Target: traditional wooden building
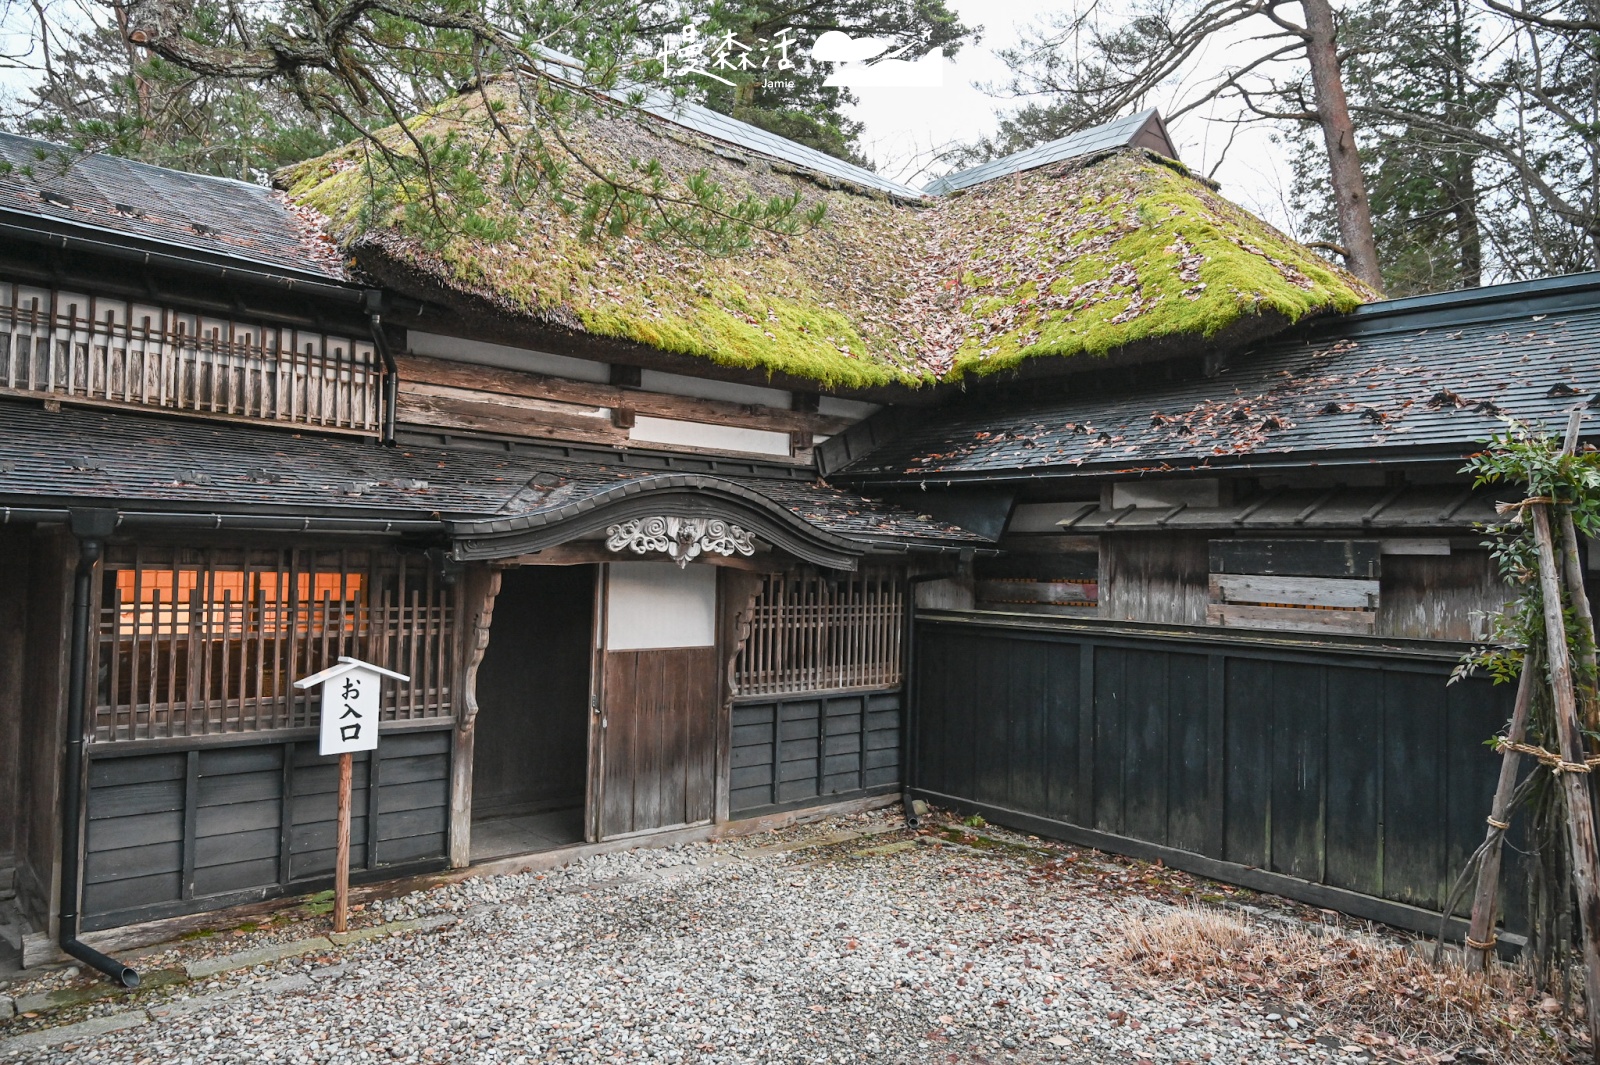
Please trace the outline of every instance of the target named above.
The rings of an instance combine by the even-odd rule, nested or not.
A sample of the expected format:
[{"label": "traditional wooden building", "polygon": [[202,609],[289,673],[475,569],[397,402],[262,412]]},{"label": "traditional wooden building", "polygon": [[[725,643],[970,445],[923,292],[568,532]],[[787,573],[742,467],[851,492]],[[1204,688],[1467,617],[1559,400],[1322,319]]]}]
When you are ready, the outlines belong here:
[{"label": "traditional wooden building", "polygon": [[[1002,554],[978,559],[971,574],[921,588],[914,646],[911,784],[920,795],[1017,825],[1432,933],[1453,879],[1479,843],[1500,761],[1484,743],[1505,725],[1512,694],[1480,677],[1449,684],[1450,674],[1512,594],[1493,566],[1481,524],[1496,520],[1497,491],[1475,488],[1461,466],[1509,417],[1559,433],[1576,408],[1591,440],[1600,399],[1600,275],[1589,274],[1371,304],[1216,359],[1175,360],[1140,372],[1076,377],[1068,387],[970,397],[928,416],[886,411],[829,442],[818,457],[832,481],[997,532]],[[1514,925],[1521,894],[1507,892]]]},{"label": "traditional wooden building", "polygon": [[[571,135],[598,161],[658,157],[670,182],[705,173],[735,194],[824,205],[824,222],[792,232],[757,231],[731,255],[633,235],[595,242],[552,203],[488,205],[496,239],[428,241],[362,204],[368,175],[359,145],[291,169],[275,191],[0,136],[0,427],[0,795],[0,866],[13,866],[31,961],[61,947],[115,971],[79,937],[107,948],[160,934],[164,920],[321,888],[333,868],[334,770],[314,750],[317,709],[293,683],[350,654],[410,677],[385,692],[382,743],[357,765],[353,867],[368,881],[586,843],[695,838],[785,811],[893,800],[901,789],[910,596],[1025,579],[1094,600],[1086,530],[1056,534],[1038,551],[1018,541],[1058,519],[1037,509],[1081,500],[1079,482],[1027,493],[1000,545],[1013,490],[927,492],[890,469],[925,464],[925,449],[891,461],[858,452],[895,420],[964,427],[1001,377],[1049,378],[1087,366],[1163,375],[1174,356],[1217,367],[1230,351],[1303,318],[1355,308],[1369,292],[1233,205],[1176,161],[1153,113],[925,194],[693,106],[656,99],[640,114],[596,113]],[[482,103],[471,97],[429,119],[471,131]]]}]

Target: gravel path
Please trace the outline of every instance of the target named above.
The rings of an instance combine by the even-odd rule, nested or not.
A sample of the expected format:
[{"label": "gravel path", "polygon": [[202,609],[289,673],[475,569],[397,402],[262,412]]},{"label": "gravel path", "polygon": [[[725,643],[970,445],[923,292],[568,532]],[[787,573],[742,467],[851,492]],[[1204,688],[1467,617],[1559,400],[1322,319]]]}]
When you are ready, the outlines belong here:
[{"label": "gravel path", "polygon": [[1103,962],[1100,934],[1136,908],[1161,906],[1091,874],[1039,876],[1037,856],[1011,847],[980,849],[888,832],[828,847],[782,851],[768,837],[608,856],[544,875],[480,878],[376,904],[388,919],[456,912],[461,920],[436,931],[399,936],[185,986],[180,997],[140,996],[152,1020],[73,1045],[0,1051],[0,1062],[212,1063],[499,1062],[906,1062],[1235,1063],[1340,1060],[1340,1049],[1300,1040],[1311,1028],[1243,1004],[1204,1005],[1122,984]]}]

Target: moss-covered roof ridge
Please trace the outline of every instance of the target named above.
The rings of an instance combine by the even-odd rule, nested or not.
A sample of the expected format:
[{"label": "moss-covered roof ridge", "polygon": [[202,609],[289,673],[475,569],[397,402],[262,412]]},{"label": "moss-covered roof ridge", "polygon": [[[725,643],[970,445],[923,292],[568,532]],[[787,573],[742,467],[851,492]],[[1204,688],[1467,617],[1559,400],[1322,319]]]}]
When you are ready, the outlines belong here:
[{"label": "moss-covered roof ridge", "polygon": [[[370,218],[359,144],[288,168],[278,178],[293,200],[326,216],[330,233],[367,272],[390,283],[402,277],[440,297],[569,334],[638,344],[749,371],[807,379],[834,391],[926,385],[1062,360],[1062,370],[1116,352],[1226,337],[1253,319],[1285,325],[1315,313],[1349,310],[1376,295],[1343,271],[1228,200],[1180,164],[1134,147],[1022,172],[916,205],[815,176],[690,135],[659,118],[613,111],[586,116],[564,138],[589,159],[624,173],[634,159],[657,159],[671,190],[702,172],[731,198],[798,195],[803,209],[822,203],[823,223],[791,234],[757,230],[748,249],[724,256],[633,235],[584,241],[579,219],[551,198],[524,205],[490,202],[504,239],[452,238],[439,247],[410,236],[399,211]],[[417,135],[483,135],[483,104],[464,98],[414,122]]]}]

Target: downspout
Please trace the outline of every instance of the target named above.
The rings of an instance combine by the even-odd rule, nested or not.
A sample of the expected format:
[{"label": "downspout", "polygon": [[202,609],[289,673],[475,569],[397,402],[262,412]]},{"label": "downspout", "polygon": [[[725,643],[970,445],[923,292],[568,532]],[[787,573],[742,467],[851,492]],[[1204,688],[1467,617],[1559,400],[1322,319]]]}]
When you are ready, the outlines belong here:
[{"label": "downspout", "polygon": [[384,417],[381,444],[386,447],[395,447],[395,424],[397,413],[398,383],[398,366],[386,338],[381,322],[382,292],[370,289],[367,294],[367,306],[371,334],[375,347],[383,360],[385,368],[384,389]]},{"label": "downspout", "polygon": [[67,715],[67,739],[63,786],[63,823],[61,839],[61,876],[59,890],[58,944],[65,953],[101,971],[128,988],[137,988],[141,980],[137,971],[79,941],[81,878],[80,852],[83,842],[83,781],[86,773],[84,751],[86,684],[92,601],[92,583],[96,566],[102,555],[105,539],[116,529],[116,511],[75,509],[69,512],[69,526],[79,542],[79,559],[76,570],[73,595]]}]

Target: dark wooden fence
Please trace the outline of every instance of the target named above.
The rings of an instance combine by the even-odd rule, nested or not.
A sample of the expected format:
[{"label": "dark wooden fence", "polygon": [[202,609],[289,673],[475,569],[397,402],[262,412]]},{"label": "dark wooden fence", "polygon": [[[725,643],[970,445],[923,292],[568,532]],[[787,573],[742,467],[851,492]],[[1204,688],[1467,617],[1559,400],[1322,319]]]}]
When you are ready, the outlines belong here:
[{"label": "dark wooden fence", "polygon": [[730,809],[734,816],[748,816],[823,800],[837,801],[891,790],[900,781],[900,691],[815,693],[762,700],[743,700],[734,702],[731,758]]},{"label": "dark wooden fence", "polygon": [[[337,758],[318,758],[316,741],[279,741],[186,750],[141,751],[136,744],[103,745],[111,754],[97,753],[90,763],[83,927],[92,930],[261,899],[295,891],[314,890],[333,873],[337,793]],[[368,753],[354,756],[351,860],[353,879],[376,879],[442,865],[447,851],[450,734],[447,730],[385,734],[375,762]]]},{"label": "dark wooden fence", "polygon": [[[1183,868],[1207,876],[1418,929],[1434,931],[1450,884],[1480,840],[1500,761],[1483,743],[1505,724],[1512,692],[1479,679],[1445,684],[1459,648],[1350,637],[1307,642],[1264,633],[1257,637],[1067,620],[924,614],[916,626],[912,784],[933,801],[981,811],[993,821]],[[1511,924],[1517,922],[1517,898],[1510,898]]]}]

